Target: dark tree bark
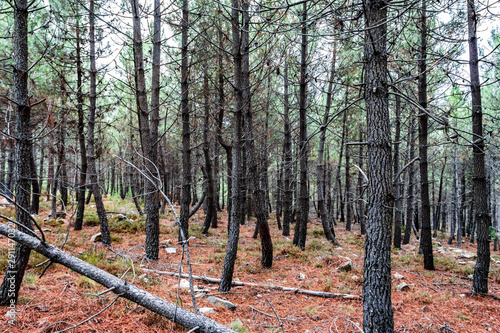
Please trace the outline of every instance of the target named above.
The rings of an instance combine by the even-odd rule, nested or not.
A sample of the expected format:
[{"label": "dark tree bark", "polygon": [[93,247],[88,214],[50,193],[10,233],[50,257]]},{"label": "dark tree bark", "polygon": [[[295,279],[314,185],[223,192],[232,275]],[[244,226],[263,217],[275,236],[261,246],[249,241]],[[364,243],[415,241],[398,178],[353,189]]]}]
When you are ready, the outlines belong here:
[{"label": "dark tree bark", "polygon": [[[394,188],[395,203],[394,222],[394,239],[393,243],[394,247],[399,249],[401,248],[402,216],[402,196],[401,190],[402,188],[400,178],[395,179]],[[396,177],[399,173],[399,156],[400,152],[399,151],[401,136],[400,137],[401,113],[401,109],[400,96],[396,94],[395,117],[396,119],[395,128],[394,155],[394,174]]]},{"label": "dark tree bark", "polygon": [[446,167],[446,163],[447,157],[445,156],[444,162],[441,170],[439,186],[438,195],[438,199],[436,205],[434,221],[434,237],[437,237],[437,232],[439,228],[442,206],[443,194],[443,186],[444,172]]},{"label": "dark tree bark", "polygon": [[283,187],[283,212],[284,210],[283,219],[283,236],[290,236],[290,225],[293,220],[293,200],[292,177],[293,156],[292,145],[292,140],[289,105],[289,96],[288,89],[289,85],[288,80],[288,63],[285,59],[284,72],[284,130],[283,153]]},{"label": "dark tree bark", "polygon": [[420,58],[418,62],[419,74],[418,87],[419,103],[421,107],[419,111],[419,142],[420,184],[421,206],[421,214],[420,212],[422,231],[421,230],[420,249],[424,257],[424,268],[428,270],[434,270],[434,266],[432,246],[432,236],[430,210],[428,171],[428,159],[427,155],[428,145],[428,139],[427,90],[427,64],[426,60],[427,54],[427,35],[426,0],[422,0],[421,17],[421,25],[420,29],[421,33]]},{"label": "dark tree bark", "polygon": [[317,167],[317,181],[318,209],[321,221],[326,238],[334,244],[338,246],[339,244],[336,238],[332,222],[328,217],[325,205],[325,164],[323,160],[326,137],[326,128],[328,124],[331,105],[333,84],[335,73],[336,51],[335,45],[334,45],[330,75],[327,91],[326,106],[322,124],[320,128],[320,138],[318,150]]},{"label": "dark tree bark", "polygon": [[[350,165],[350,151],[349,146],[346,145],[345,150],[345,198],[346,216],[345,214],[346,222],[346,230],[349,231],[351,230],[352,220],[352,213],[351,192],[351,188]],[[346,126],[346,141],[349,142],[349,130]]]},{"label": "dark tree bark", "polygon": [[204,167],[202,168],[206,182],[206,199],[207,209],[205,214],[204,227],[202,233],[207,234],[210,226],[217,229],[217,209],[215,199],[215,186],[213,176],[212,162],[210,156],[210,143],[208,135],[209,135],[210,111],[209,100],[208,77],[207,68],[208,64],[206,64],[204,71],[204,84],[203,88],[204,98],[204,112],[203,145],[203,153],[205,161]]},{"label": "dark tree bark", "polygon": [[[360,225],[360,231],[361,235],[366,235],[366,220],[365,216],[366,216],[365,212],[366,210],[365,203],[363,199],[364,195],[363,175],[362,175],[361,170],[358,174],[357,188],[358,196],[358,202],[357,206],[358,214],[358,221]],[[363,169],[363,164],[364,156],[363,145],[359,145],[359,151],[358,164],[361,169]],[[359,131],[359,142],[363,142],[363,131],[361,128]]]},{"label": "dark tree bark", "polygon": [[90,61],[90,88],[89,101],[90,103],[88,116],[87,137],[87,150],[88,172],[90,176],[90,187],[95,200],[96,208],[100,223],[100,228],[102,236],[102,243],[105,245],[111,245],[111,240],[106,213],[100,192],[97,174],[95,158],[95,140],[94,136],[96,105],[96,78],[97,74],[96,65],[95,40],[94,28],[95,26],[94,0],[90,0],[89,9],[89,27]]},{"label": "dark tree bark", "polygon": [[[133,17],[133,27],[134,35],[133,42],[135,78],[135,90],[139,129],[143,157],[145,180],[144,187],[145,193],[146,231],[145,249],[146,257],[150,260],[158,260],[159,246],[159,198],[156,181],[157,177],[157,154],[150,127],[145,75],[139,6],[136,0],[131,0],[132,13]],[[158,9],[155,3],[155,16]],[[158,37],[159,36],[155,36],[155,44]],[[153,128],[156,124],[152,121]],[[158,33],[155,27],[155,35]],[[155,71],[160,70],[155,67]],[[159,75],[156,71],[155,75]],[[159,89],[157,86],[153,88]]]},{"label": "dark tree bark", "polygon": [[77,24],[76,31],[76,53],[77,75],[77,103],[78,125],[78,132],[77,137],[80,148],[80,160],[79,181],[79,185],[77,189],[77,204],[78,206],[75,221],[75,230],[80,230],[82,229],[85,206],[86,179],[87,177],[87,155],[85,141],[83,104],[82,81],[82,74],[83,72],[82,67],[80,39],[80,28]]},{"label": "dark tree bark", "polygon": [[34,214],[38,215],[39,211],[39,202],[41,194],[41,191],[39,185],[38,177],[36,171],[37,167],[36,169],[35,157],[33,153],[30,160],[31,177],[30,177],[32,189],[32,197],[30,211],[33,215]]},{"label": "dark tree bark", "polygon": [[293,244],[302,249],[305,249],[307,233],[307,226],[309,214],[309,195],[307,177],[308,168],[307,129],[307,119],[306,115],[307,109],[307,86],[308,80],[307,73],[308,51],[307,53],[308,43],[308,30],[307,9],[307,1],[304,1],[302,9],[301,28],[301,52],[300,73],[299,96],[299,149],[300,171],[300,185],[298,203],[298,212],[293,241]]},{"label": "dark tree bark", "polygon": [[[415,166],[413,162],[409,167],[408,178],[407,201],[407,206],[405,224],[405,231],[403,241],[403,245],[409,244],[413,226],[414,208],[414,182]],[[414,144],[415,136],[415,121],[413,115],[410,115],[410,121],[408,137],[409,153],[409,161],[413,161],[415,157],[415,148]]]},{"label": "dark tree bark", "polygon": [[243,195],[241,185],[242,170],[241,166],[242,146],[242,113],[244,105],[243,94],[242,69],[242,54],[240,45],[241,41],[240,34],[240,21],[239,14],[240,8],[238,0],[232,0],[231,3],[232,8],[231,15],[233,53],[234,79],[234,111],[233,124],[232,165],[232,174],[231,213],[231,222],[229,226],[229,230],[228,241],[219,291],[227,292],[231,289],[238,244],[239,238],[241,216],[243,213],[242,197]]},{"label": "dark tree bark", "polygon": [[[29,8],[27,0],[16,0],[13,6],[14,18],[13,51],[13,93],[15,116],[15,159],[14,168],[15,184],[16,218],[17,222],[32,230],[33,226],[29,214],[31,190],[31,180],[30,162],[33,157],[31,125],[31,110],[28,99],[28,20]],[[17,242],[13,256],[8,260],[6,273],[0,288],[0,306],[15,306],[30,254],[30,248]],[[16,232],[13,228],[2,225],[7,230],[7,234]]]},{"label": "dark tree bark", "polygon": [[273,255],[273,247],[268,222],[265,193],[258,172],[258,167],[255,148],[255,138],[253,128],[253,116],[250,101],[251,97],[250,84],[249,43],[249,10],[250,0],[242,0],[242,19],[243,19],[241,36],[242,54],[242,87],[243,109],[245,113],[245,118],[246,150],[247,155],[249,182],[249,188],[252,190],[254,211],[257,219],[256,224],[256,228],[260,234],[262,254],[261,261],[262,266],[268,268],[272,267]]},{"label": "dark tree bark", "polygon": [[471,83],[472,111],[473,143],[473,178],[474,200],[474,213],[477,226],[477,262],[474,270],[472,292],[475,294],[488,294],[488,279],[490,260],[490,235],[489,228],[491,225],[491,218],[488,208],[488,199],[487,182],[485,172],[485,146],[483,134],[482,120],[481,88],[478,62],[477,35],[476,37],[478,16],[476,9],[474,0],[467,0],[468,24],[469,64]]},{"label": "dark tree bark", "polygon": [[367,112],[368,176],[368,209],[367,232],[365,244],[364,274],[363,281],[363,328],[365,333],[378,332],[390,333],[394,331],[393,311],[391,304],[391,246],[393,198],[391,151],[391,136],[388,105],[387,60],[386,36],[387,32],[387,5],[385,1],[375,0],[365,7],[366,28],[364,56],[365,64],[365,86],[364,95]]},{"label": "dark tree bark", "polygon": [[189,207],[191,202],[191,183],[192,179],[191,170],[191,158],[190,135],[190,117],[188,89],[189,89],[188,76],[188,0],[183,0],[182,5],[182,17],[181,28],[182,32],[181,51],[181,106],[182,128],[182,168],[183,172],[182,181],[182,195],[180,213],[180,224],[186,237],[188,237]]}]

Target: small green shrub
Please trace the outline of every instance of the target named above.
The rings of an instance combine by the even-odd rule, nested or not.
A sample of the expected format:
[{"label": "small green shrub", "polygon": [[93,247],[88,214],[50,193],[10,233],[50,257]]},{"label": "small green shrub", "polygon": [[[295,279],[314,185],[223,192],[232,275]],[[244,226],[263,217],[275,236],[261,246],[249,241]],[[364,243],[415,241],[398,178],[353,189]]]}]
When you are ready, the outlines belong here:
[{"label": "small green shrub", "polygon": [[99,219],[98,215],[94,212],[86,212],[83,219],[83,224],[86,226],[98,226],[99,224]]}]

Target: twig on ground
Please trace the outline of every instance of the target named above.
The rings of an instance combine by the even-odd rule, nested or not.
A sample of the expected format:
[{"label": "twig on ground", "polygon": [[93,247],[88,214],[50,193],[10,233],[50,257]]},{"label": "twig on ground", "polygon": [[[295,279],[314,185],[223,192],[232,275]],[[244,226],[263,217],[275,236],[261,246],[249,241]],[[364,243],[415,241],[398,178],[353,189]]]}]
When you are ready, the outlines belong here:
[{"label": "twig on ground", "polygon": [[266,298],[266,300],[269,305],[273,311],[280,325],[282,332],[285,333],[285,331],[283,325],[283,324],[280,318],[276,312],[273,306],[270,301]]}]

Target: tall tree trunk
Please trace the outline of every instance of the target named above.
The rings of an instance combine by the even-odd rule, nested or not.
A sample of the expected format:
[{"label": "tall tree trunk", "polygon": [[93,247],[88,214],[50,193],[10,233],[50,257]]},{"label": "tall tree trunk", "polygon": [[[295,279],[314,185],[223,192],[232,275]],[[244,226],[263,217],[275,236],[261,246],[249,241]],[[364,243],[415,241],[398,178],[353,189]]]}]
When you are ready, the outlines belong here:
[{"label": "tall tree trunk", "polygon": [[238,0],[231,0],[231,17],[233,53],[234,79],[234,111],[233,124],[232,165],[232,179],[231,208],[231,222],[229,226],[229,230],[228,241],[219,291],[228,292],[231,288],[239,238],[241,216],[243,213],[242,198],[241,179],[242,132],[242,113],[244,105],[243,94],[242,69],[242,56],[240,44],[240,23],[239,14],[240,8]]},{"label": "tall tree trunk", "polygon": [[[400,249],[401,247],[401,243],[402,209],[402,201],[401,184],[399,176],[395,181],[394,188],[395,203],[394,222],[394,241],[393,243],[394,247]],[[395,128],[394,155],[394,174],[396,177],[399,173],[399,151],[401,136],[400,138],[401,112],[401,106],[400,99],[399,95],[396,95],[395,115],[396,119]]]},{"label": "tall tree trunk", "polygon": [[283,236],[290,236],[290,225],[293,220],[293,201],[292,176],[293,153],[292,148],[292,140],[289,105],[289,95],[288,90],[289,86],[288,81],[288,61],[285,59],[284,72],[284,130],[283,153],[283,187],[284,185],[283,208],[284,212],[283,217]]},{"label": "tall tree trunk", "polygon": [[472,111],[473,139],[473,178],[474,200],[474,213],[477,226],[477,262],[474,270],[472,292],[475,294],[488,294],[488,279],[490,260],[490,235],[489,228],[491,225],[491,218],[488,208],[488,201],[487,182],[485,172],[485,146],[483,134],[482,121],[481,89],[478,62],[477,35],[477,14],[474,0],[467,0],[468,24],[469,64],[471,83]]},{"label": "tall tree trunk", "polygon": [[[28,99],[28,20],[29,8],[27,0],[16,0],[13,6],[14,16],[13,53],[13,91],[15,106],[15,168],[14,172],[15,178],[15,197],[16,205],[15,209],[17,222],[32,230],[33,226],[29,216],[31,189],[30,177],[31,179],[30,161],[33,157],[32,147],[31,118],[31,111]],[[8,261],[6,273],[0,288],[0,305],[14,307],[17,301],[21,285],[31,250],[27,246],[17,243],[12,257]],[[14,228],[13,223],[9,227]]]},{"label": "tall tree trunk", "polygon": [[325,206],[325,164],[323,160],[326,137],[326,128],[328,124],[331,105],[333,84],[335,73],[336,51],[336,47],[334,43],[331,68],[327,91],[326,106],[322,124],[320,128],[320,138],[318,150],[317,167],[317,183],[318,209],[321,221],[326,238],[334,244],[339,245],[336,239],[334,230],[331,221],[328,217]]},{"label": "tall tree trunk", "polygon": [[365,101],[367,112],[368,172],[368,199],[369,203],[365,249],[363,288],[363,328],[365,333],[378,332],[390,333],[394,331],[393,312],[391,304],[391,249],[393,198],[391,151],[391,136],[388,105],[387,61],[386,37],[387,33],[387,5],[385,1],[375,0],[365,8],[366,25],[364,57],[365,61]]},{"label": "tall tree trunk", "polygon": [[215,186],[213,176],[212,162],[210,156],[210,142],[208,137],[209,133],[210,114],[208,81],[208,75],[207,71],[208,63],[206,63],[204,70],[204,83],[203,87],[204,99],[204,106],[205,112],[204,117],[203,140],[203,151],[205,162],[203,170],[206,182],[206,197],[207,209],[204,224],[203,234],[207,234],[210,226],[217,229],[217,208],[215,200]]},{"label": "tall tree trunk", "polygon": [[78,132],[77,137],[80,148],[80,160],[79,181],[79,185],[77,191],[77,204],[78,206],[75,221],[75,230],[80,230],[82,229],[85,206],[86,179],[87,177],[87,155],[85,142],[84,121],[83,103],[82,82],[82,62],[81,57],[80,34],[79,22],[77,22],[76,33],[76,52],[77,74],[77,103],[78,125]]},{"label": "tall tree trunk", "polygon": [[[345,150],[345,198],[346,216],[345,214],[346,220],[346,230],[349,231],[351,230],[352,221],[352,217],[351,188],[350,165],[350,151],[349,146],[346,145]],[[350,129],[346,128],[346,141],[349,142],[349,130]]]},{"label": "tall tree trunk", "polygon": [[32,197],[30,211],[33,215],[34,214],[38,215],[39,211],[39,202],[41,194],[41,191],[39,185],[38,177],[36,171],[37,170],[36,165],[35,158],[34,154],[32,154],[30,160],[31,178],[30,176],[32,188]]},{"label": "tall tree trunk", "polygon": [[[145,196],[146,227],[145,253],[148,260],[158,260],[159,246],[159,201],[156,166],[157,164],[157,153],[154,148],[156,143],[153,141],[151,129],[149,123],[149,113],[146,87],[141,30],[140,15],[138,5],[136,0],[131,0],[134,36],[133,40],[135,79],[135,90],[137,111],[138,115],[139,129],[143,158],[145,178],[144,182]],[[157,9],[155,3],[155,17]],[[152,121],[154,128],[156,122]],[[156,67],[155,71],[160,70]],[[156,72],[155,75],[160,75]],[[157,33],[155,27],[155,34]]]},{"label": "tall tree trunk", "polygon": [[191,170],[191,159],[190,136],[190,117],[188,89],[189,89],[188,76],[188,0],[183,0],[182,5],[182,19],[181,28],[182,32],[181,51],[181,106],[182,128],[182,168],[183,172],[182,181],[182,195],[180,213],[180,222],[182,230],[187,238],[188,236],[189,207],[191,202],[191,183],[192,179]]},{"label": "tall tree trunk", "polygon": [[249,42],[249,29],[250,25],[249,10],[250,0],[242,0],[242,17],[243,21],[242,26],[241,40],[242,50],[242,71],[241,76],[242,86],[243,108],[245,115],[246,152],[247,154],[249,187],[252,191],[254,208],[255,214],[257,219],[256,226],[260,235],[262,252],[261,263],[262,267],[271,268],[273,259],[273,247],[268,222],[265,193],[258,172],[258,167],[255,148],[255,139],[253,129],[253,118],[250,101],[251,97],[250,85]]},{"label": "tall tree trunk", "polygon": [[420,183],[421,205],[421,222],[422,230],[421,232],[420,247],[424,257],[424,268],[428,270],[434,270],[434,266],[432,246],[432,235],[430,213],[429,186],[428,175],[428,159],[427,155],[428,145],[428,133],[427,96],[427,65],[426,61],[427,51],[427,37],[426,0],[422,0],[421,17],[421,41],[420,58],[418,62],[419,74],[418,87],[419,103],[422,109],[419,112],[419,133]]},{"label": "tall tree trunk", "polygon": [[96,65],[95,40],[95,35],[94,31],[95,27],[94,0],[90,0],[89,9],[89,27],[90,59],[90,89],[89,100],[90,104],[89,108],[87,132],[87,150],[88,172],[90,176],[90,183],[91,191],[94,197],[96,208],[100,223],[100,228],[102,236],[102,241],[104,245],[111,245],[111,240],[106,213],[100,192],[97,174],[95,156],[95,140],[94,136],[96,105],[96,78],[97,74]]},{"label": "tall tree trunk", "polygon": [[308,51],[307,53],[308,43],[308,30],[307,9],[307,1],[304,1],[302,10],[301,29],[301,52],[300,73],[299,96],[299,148],[300,170],[300,183],[297,218],[293,240],[293,244],[302,249],[305,249],[307,233],[307,226],[309,214],[309,197],[307,177],[308,169],[307,126],[307,119],[306,115],[307,109],[307,86],[308,80],[307,73]]},{"label": "tall tree trunk", "polygon": [[[407,206],[405,224],[405,231],[403,241],[403,245],[409,244],[410,240],[411,232],[413,227],[414,205],[414,189],[415,187],[414,182],[415,166],[413,162],[409,167],[408,178],[407,202]],[[409,161],[413,161],[415,157],[415,149],[414,145],[415,135],[415,121],[413,115],[410,115],[410,121],[408,137],[408,143],[410,151],[409,156]]]}]

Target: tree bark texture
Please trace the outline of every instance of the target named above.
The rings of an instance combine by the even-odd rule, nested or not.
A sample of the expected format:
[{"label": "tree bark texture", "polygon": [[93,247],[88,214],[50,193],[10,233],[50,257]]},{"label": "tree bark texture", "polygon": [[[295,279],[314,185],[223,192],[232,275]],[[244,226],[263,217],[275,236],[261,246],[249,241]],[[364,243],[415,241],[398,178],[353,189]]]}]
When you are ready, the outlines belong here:
[{"label": "tree bark texture", "polygon": [[107,245],[111,245],[111,240],[106,213],[102,199],[97,174],[95,156],[95,140],[94,136],[96,105],[96,79],[97,73],[96,64],[95,41],[95,25],[94,0],[90,0],[89,9],[89,27],[90,61],[90,83],[89,106],[87,136],[87,152],[88,172],[90,176],[90,187],[95,201],[97,213],[99,218],[103,244]]},{"label": "tree bark texture", "polygon": [[293,240],[293,244],[302,249],[305,249],[307,234],[307,227],[309,215],[309,195],[307,177],[308,169],[307,128],[307,119],[306,115],[307,109],[307,87],[308,79],[307,74],[308,52],[308,31],[307,10],[307,1],[304,1],[302,9],[301,28],[301,52],[300,73],[299,96],[299,149],[300,171],[300,182],[298,206],[297,218]]},{"label": "tree bark texture", "polygon": [[424,268],[428,270],[434,270],[434,266],[432,246],[432,237],[430,208],[428,170],[428,134],[427,95],[427,64],[426,60],[427,54],[427,33],[426,0],[422,0],[421,17],[421,25],[420,29],[421,33],[420,58],[418,62],[419,74],[418,87],[419,103],[422,109],[419,112],[419,154],[420,172],[421,220],[422,232],[421,230],[420,248],[424,257]]},{"label": "tree bark texture", "polygon": [[467,0],[468,26],[469,60],[469,64],[471,83],[472,111],[473,141],[473,176],[474,208],[475,222],[477,226],[477,262],[474,270],[472,292],[475,294],[488,294],[488,278],[490,262],[490,235],[489,228],[491,225],[491,218],[488,207],[488,199],[487,182],[485,168],[485,146],[483,134],[482,120],[481,88],[478,61],[477,32],[477,14],[474,0]]},{"label": "tree bark texture", "polygon": [[388,105],[387,60],[386,38],[387,32],[387,9],[385,1],[376,0],[366,4],[365,12],[366,26],[364,57],[365,63],[365,101],[367,113],[368,171],[368,206],[367,233],[365,244],[364,275],[363,280],[363,324],[364,332],[380,332],[389,333],[394,331],[393,311],[391,304],[391,250],[393,194],[391,152],[391,136]]},{"label": "tree bark texture", "polygon": [[[30,162],[32,158],[32,137],[30,124],[31,118],[31,110],[28,99],[28,20],[29,8],[27,0],[16,0],[14,8],[13,60],[13,92],[15,116],[15,160],[14,167],[16,212],[16,221],[30,229],[34,229],[29,215],[31,190],[31,177]],[[18,243],[15,248],[13,256],[9,259],[5,276],[0,287],[0,305],[9,306],[16,304],[31,250],[25,245]],[[16,231],[7,227],[8,233]]]}]

